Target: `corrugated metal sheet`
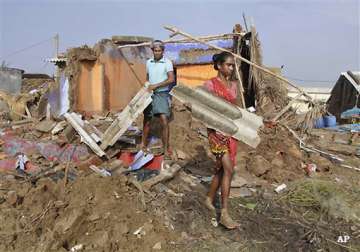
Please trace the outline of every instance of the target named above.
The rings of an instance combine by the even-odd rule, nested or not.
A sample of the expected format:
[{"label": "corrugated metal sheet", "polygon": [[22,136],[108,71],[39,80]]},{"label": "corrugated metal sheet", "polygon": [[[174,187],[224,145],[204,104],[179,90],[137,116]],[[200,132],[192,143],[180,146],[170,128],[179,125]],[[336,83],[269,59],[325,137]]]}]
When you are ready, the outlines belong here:
[{"label": "corrugated metal sheet", "polygon": [[[360,79],[360,72],[356,71],[349,71],[347,72],[342,72],[341,75],[345,77],[353,86],[357,91],[360,95],[360,88],[359,84],[356,83],[357,79],[359,79]],[[352,78],[353,75],[355,77],[353,78]],[[355,80],[354,78],[356,78]]]},{"label": "corrugated metal sheet", "polygon": [[0,67],[0,90],[4,91],[10,94],[19,94],[21,90],[22,82],[22,75],[24,71],[24,70],[13,68]]},{"label": "corrugated metal sheet", "polygon": [[[208,46],[200,43],[188,43],[184,42],[182,43],[167,43],[165,46],[165,57],[169,58],[176,65],[199,64],[208,64],[212,62],[212,57],[214,53],[219,51]],[[227,49],[231,49],[233,45],[233,39],[224,39],[222,40],[215,40],[208,42],[212,45],[215,45]]]}]

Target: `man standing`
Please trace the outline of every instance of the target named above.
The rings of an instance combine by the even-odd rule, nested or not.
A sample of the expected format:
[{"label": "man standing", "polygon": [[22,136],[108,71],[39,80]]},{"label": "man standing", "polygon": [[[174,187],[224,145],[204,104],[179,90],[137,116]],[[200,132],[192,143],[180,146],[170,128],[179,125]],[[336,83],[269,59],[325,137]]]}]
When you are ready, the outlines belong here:
[{"label": "man standing", "polygon": [[164,57],[164,46],[163,42],[159,40],[155,40],[152,44],[153,57],[146,62],[147,80],[145,84],[149,91],[153,91],[152,102],[144,111],[143,133],[142,140],[142,148],[146,149],[148,143],[148,139],[150,128],[150,121],[154,116],[159,117],[162,128],[162,141],[164,150],[165,158],[171,158],[171,152],[169,146],[169,126],[168,122],[171,112],[171,108],[169,90],[169,85],[174,82],[174,74],[172,62],[168,59]]}]

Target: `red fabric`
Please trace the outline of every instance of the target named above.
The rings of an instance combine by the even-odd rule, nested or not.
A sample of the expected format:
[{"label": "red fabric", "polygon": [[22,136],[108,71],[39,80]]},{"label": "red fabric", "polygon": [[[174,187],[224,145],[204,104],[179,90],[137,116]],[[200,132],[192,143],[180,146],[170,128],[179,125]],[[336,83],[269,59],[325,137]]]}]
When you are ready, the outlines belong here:
[{"label": "red fabric", "polygon": [[[158,155],[160,156],[154,156],[154,159],[144,165],[144,169],[151,170],[159,170],[161,169],[161,165],[163,161],[163,155]],[[124,165],[127,166],[128,166],[133,162],[135,155],[134,153],[126,152],[121,152],[121,153],[118,158],[118,159],[122,160]]]},{"label": "red fabric", "polygon": [[237,88],[236,83],[232,82],[231,83],[231,87],[226,86],[218,77],[213,77],[215,78],[210,79],[210,81],[206,82],[205,85],[208,90],[218,96],[226,100],[231,103],[235,104],[237,96]]},{"label": "red fabric", "polygon": [[[222,155],[229,152],[230,158],[234,166],[236,163],[237,140],[231,137],[225,136],[220,133],[210,129],[208,133],[209,142],[211,150],[215,155]],[[231,87],[227,87],[219,78],[216,77],[205,83],[206,88],[211,92],[217,96],[222,98],[229,102],[234,104],[236,102],[237,94],[236,84],[233,82]]]}]

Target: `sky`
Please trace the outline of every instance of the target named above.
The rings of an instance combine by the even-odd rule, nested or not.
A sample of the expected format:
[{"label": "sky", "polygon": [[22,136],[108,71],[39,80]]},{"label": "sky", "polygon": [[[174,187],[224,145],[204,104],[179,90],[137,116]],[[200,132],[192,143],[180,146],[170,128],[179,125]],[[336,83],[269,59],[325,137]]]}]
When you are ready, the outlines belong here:
[{"label": "sky", "polygon": [[341,72],[349,70],[360,70],[360,0],[264,0],[260,1],[256,0],[184,0],[180,1],[162,0],[153,1],[137,0],[130,1],[120,0],[86,0],[0,0],[0,63],[5,61],[8,66],[23,69],[27,72],[54,74],[54,68],[51,63],[45,63],[45,59],[54,56],[55,50],[53,37],[58,33],[60,37],[60,52],[66,51],[67,48],[80,46],[85,44],[92,46],[101,39],[117,35],[132,35],[147,36],[159,39],[168,39],[169,32],[162,27],[166,25],[172,25],[192,35],[213,35],[231,32],[235,23],[243,24],[242,13],[245,13],[248,22],[256,26],[262,46],[264,64],[268,66],[279,66],[284,65],[283,74],[298,85],[322,87],[333,86]]}]

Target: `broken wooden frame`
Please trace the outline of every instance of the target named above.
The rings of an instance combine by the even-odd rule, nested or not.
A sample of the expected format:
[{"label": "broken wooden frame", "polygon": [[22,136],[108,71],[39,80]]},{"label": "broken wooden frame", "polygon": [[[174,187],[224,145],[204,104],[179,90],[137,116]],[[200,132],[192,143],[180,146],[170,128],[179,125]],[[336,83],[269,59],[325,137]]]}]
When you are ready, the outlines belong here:
[{"label": "broken wooden frame", "polygon": [[[81,119],[81,116],[73,112],[71,113],[66,113],[64,116],[71,125],[78,133],[81,137],[81,141],[88,145],[97,155],[101,157],[106,156],[105,149],[109,146],[114,145],[117,140],[122,136],[136,119],[152,101],[152,92],[149,92],[146,88],[142,88],[130,102],[125,108],[122,112],[118,113],[116,118],[104,133],[100,132],[97,128],[93,126],[88,122]],[[97,144],[101,142],[100,146]]]}]

